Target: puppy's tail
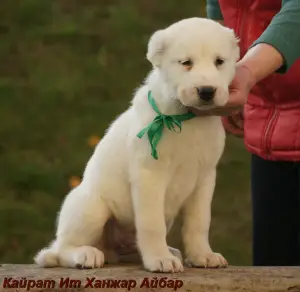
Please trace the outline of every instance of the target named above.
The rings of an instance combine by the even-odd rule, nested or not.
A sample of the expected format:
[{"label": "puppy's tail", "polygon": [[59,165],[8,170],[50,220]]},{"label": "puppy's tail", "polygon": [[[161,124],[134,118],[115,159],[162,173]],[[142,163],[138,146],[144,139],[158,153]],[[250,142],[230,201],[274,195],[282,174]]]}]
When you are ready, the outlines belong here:
[{"label": "puppy's tail", "polygon": [[34,258],[34,262],[38,265],[45,268],[58,267],[59,265],[59,257],[57,253],[52,249],[48,247],[49,248],[45,248],[38,252]]}]

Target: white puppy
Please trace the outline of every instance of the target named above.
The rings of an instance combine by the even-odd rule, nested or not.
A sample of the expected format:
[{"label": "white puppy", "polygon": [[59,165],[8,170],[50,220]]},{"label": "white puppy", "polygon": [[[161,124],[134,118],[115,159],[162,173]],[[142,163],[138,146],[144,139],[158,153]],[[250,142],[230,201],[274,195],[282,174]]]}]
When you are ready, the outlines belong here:
[{"label": "white puppy", "polygon": [[169,250],[166,240],[167,233],[180,210],[183,212],[183,226],[182,233],[187,261],[195,267],[223,267],[228,264],[221,255],[212,251],[209,242],[209,232],[211,216],[211,205],[216,179],[216,167],[222,154],[225,142],[225,134],[220,118],[215,116],[195,117],[188,113],[187,107],[198,107],[208,105],[224,105],[228,98],[228,87],[234,76],[236,62],[240,56],[236,38],[232,31],[211,20],[199,18],[190,18],[178,22],[153,34],[148,45],[147,59],[153,64],[153,69],[144,83],[135,93],[131,106],[112,123],[106,134],[97,146],[85,169],[82,183],[70,192],[63,203],[59,216],[55,241],[47,248],[41,250],[35,257],[35,263],[45,267],[58,266],[69,267],[98,268],[104,265],[104,252],[100,250],[104,227],[109,218],[115,217],[123,226],[136,227],[137,243],[144,266],[148,271],[178,272],[183,270],[182,260]]}]

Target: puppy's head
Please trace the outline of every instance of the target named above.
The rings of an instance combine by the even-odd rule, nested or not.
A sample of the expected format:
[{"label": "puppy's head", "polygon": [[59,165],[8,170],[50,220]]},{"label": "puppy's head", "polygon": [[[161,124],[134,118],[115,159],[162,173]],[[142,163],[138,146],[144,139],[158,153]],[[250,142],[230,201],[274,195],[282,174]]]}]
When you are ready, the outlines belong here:
[{"label": "puppy's head", "polygon": [[239,58],[239,51],[238,42],[233,31],[209,19],[197,18],[189,18],[178,22],[170,26],[165,29],[156,31],[149,40],[148,47],[147,58],[160,72],[163,79],[176,95],[176,97],[184,106],[198,107],[209,105],[215,105],[222,106],[228,101],[228,88],[234,76],[236,63]]}]

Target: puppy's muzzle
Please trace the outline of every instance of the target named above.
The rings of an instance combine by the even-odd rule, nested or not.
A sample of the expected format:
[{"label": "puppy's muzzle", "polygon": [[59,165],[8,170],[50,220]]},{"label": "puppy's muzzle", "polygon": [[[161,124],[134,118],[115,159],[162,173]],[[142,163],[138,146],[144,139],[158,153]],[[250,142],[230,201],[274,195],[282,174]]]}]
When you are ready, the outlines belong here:
[{"label": "puppy's muzzle", "polygon": [[200,99],[206,102],[208,102],[212,101],[214,97],[216,92],[216,88],[211,86],[202,86],[197,88],[197,92]]}]

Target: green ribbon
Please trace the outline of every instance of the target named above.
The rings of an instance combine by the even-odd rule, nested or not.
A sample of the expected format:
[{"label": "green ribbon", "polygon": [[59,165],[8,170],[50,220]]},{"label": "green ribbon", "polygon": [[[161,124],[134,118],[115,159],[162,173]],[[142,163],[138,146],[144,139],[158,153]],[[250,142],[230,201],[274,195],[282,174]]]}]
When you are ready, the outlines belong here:
[{"label": "green ribbon", "polygon": [[190,112],[185,114],[177,115],[165,115],[160,112],[156,104],[151,91],[148,91],[148,100],[150,104],[154,110],[157,114],[157,115],[151,123],[137,134],[137,137],[141,139],[146,132],[151,146],[151,154],[154,159],[158,160],[157,147],[158,143],[161,139],[164,127],[165,126],[170,130],[177,133],[181,132],[182,127],[181,122],[187,120],[194,118],[196,115]]}]

